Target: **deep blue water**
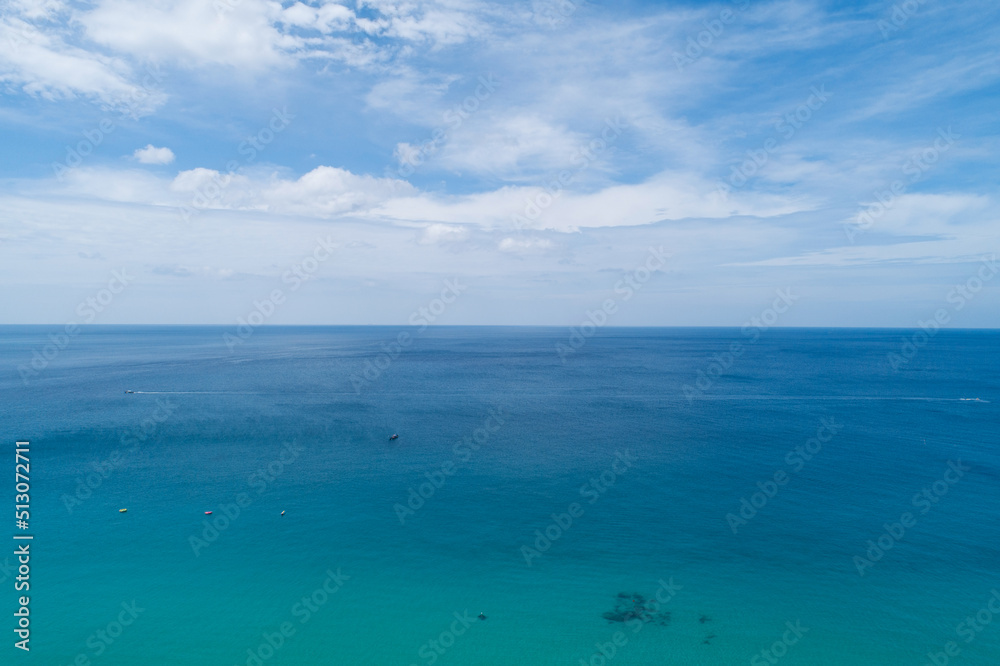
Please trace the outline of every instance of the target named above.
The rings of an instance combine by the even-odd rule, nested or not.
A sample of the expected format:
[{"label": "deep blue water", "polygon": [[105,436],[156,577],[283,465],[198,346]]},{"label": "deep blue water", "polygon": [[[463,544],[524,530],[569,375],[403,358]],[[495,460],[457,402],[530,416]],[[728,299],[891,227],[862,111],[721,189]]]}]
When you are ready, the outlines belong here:
[{"label": "deep blue water", "polygon": [[[924,664],[953,640],[962,664],[1000,664],[1000,621],[987,606],[993,590],[1000,589],[1000,332],[942,331],[897,369],[889,360],[912,331],[770,329],[754,342],[736,329],[604,329],[562,360],[555,345],[569,345],[567,328],[262,328],[230,352],[220,327],[88,327],[24,382],[17,369],[42,352],[54,327],[1,327],[2,439],[12,478],[14,440],[31,440],[32,648],[35,662],[62,666],[82,655],[93,664],[451,664],[761,664],[779,660],[783,664]],[[12,654],[13,579],[0,569],[4,616],[5,654]],[[610,622],[604,614],[631,610],[653,621]],[[412,334],[411,345],[391,350],[401,330]],[[743,499],[758,504],[736,522]],[[741,344],[739,357],[721,358],[734,342]],[[866,553],[879,536],[890,549]],[[912,514],[902,534],[892,525]],[[13,486],[2,493],[13,510]]]}]

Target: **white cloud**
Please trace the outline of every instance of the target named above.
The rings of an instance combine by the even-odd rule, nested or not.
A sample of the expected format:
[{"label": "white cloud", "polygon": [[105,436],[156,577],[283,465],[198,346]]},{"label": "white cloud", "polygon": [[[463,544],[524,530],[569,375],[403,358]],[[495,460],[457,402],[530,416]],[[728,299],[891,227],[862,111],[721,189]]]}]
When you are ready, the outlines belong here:
[{"label": "white cloud", "polygon": [[142,164],[163,165],[174,162],[175,157],[174,153],[168,147],[154,147],[151,143],[144,148],[135,150],[132,156]]},{"label": "white cloud", "polygon": [[974,260],[984,253],[992,253],[1000,244],[996,215],[996,203],[991,197],[965,194],[907,194],[899,197],[882,213],[873,217],[871,222],[859,228],[857,214],[841,221],[844,229],[850,232],[851,244],[847,233],[835,236],[841,246],[748,262],[735,263],[734,266],[762,266],[777,267],[800,266],[849,266],[888,263],[937,263]]},{"label": "white cloud", "polygon": [[357,26],[371,35],[394,37],[407,41],[428,43],[436,48],[447,45],[457,44],[488,32],[487,24],[476,15],[488,6],[484,3],[459,0],[447,0],[435,2],[399,2],[395,0],[366,0],[363,5],[377,10],[381,17],[374,20],[356,19]]},{"label": "white cloud", "polygon": [[432,244],[439,243],[458,242],[466,240],[469,236],[469,230],[465,226],[438,224],[432,224],[425,227],[419,238],[420,244]]},{"label": "white cloud", "polygon": [[[284,177],[273,171],[257,170],[246,173],[222,173],[214,169],[200,168],[180,171],[172,178],[165,178],[145,170],[123,170],[104,168],[78,168],[67,171],[61,181],[26,184],[25,189],[30,192],[48,191],[63,196],[164,207],[188,207],[200,211],[216,210],[266,212],[318,220],[342,217],[351,214],[377,219],[386,219],[379,211],[385,202],[419,196],[418,190],[405,181],[356,174],[340,168],[321,166],[297,178]],[[406,217],[394,220],[404,223],[425,221]]]},{"label": "white cloud", "polygon": [[553,244],[550,240],[536,237],[529,237],[521,238],[507,237],[502,239],[497,248],[503,252],[522,254],[532,252],[543,251],[551,248]]},{"label": "white cloud", "polygon": [[[874,211],[885,210],[861,221],[864,233],[889,234],[897,236],[924,236],[947,235],[963,231],[967,232],[976,227],[984,212],[988,212],[994,204],[990,197],[965,194],[929,194],[916,193],[902,195],[892,201],[887,209],[877,201],[864,202],[857,212],[867,211],[871,207]],[[856,214],[843,222],[846,226],[857,225],[860,217]]]},{"label": "white cloud", "polygon": [[218,65],[259,72],[292,64],[296,58],[334,58],[357,64],[370,64],[381,59],[371,51],[397,52],[403,47],[400,42],[437,49],[486,33],[486,24],[476,16],[484,8],[479,4],[450,1],[430,3],[368,1],[358,4],[375,13],[375,19],[360,18],[342,3],[326,0],[313,4],[297,2],[287,7],[269,0],[164,0],[154,4],[133,2],[129,0],[99,0],[91,10],[78,12],[76,19],[84,26],[89,37],[110,50],[160,62],[172,62],[188,67]]},{"label": "white cloud", "polygon": [[100,0],[92,10],[83,12],[77,17],[92,40],[114,51],[160,62],[171,61],[185,66],[220,65],[257,70],[283,63],[282,50],[297,44],[298,40],[287,38],[271,23],[278,18],[274,4],[259,0],[231,0],[232,9],[224,12],[215,5],[226,6],[225,2],[216,3],[197,0],[170,0],[153,4],[135,3],[128,0]]},{"label": "white cloud", "polygon": [[171,205],[173,198],[165,187],[168,182],[149,171],[140,169],[81,168],[69,169],[56,184],[48,185],[34,183],[25,189],[31,194],[47,192],[61,196],[84,198],[97,201],[141,203],[154,206]]},{"label": "white cloud", "polygon": [[355,174],[340,168],[320,166],[296,179],[284,178],[274,173],[267,175],[262,172],[225,174],[210,169],[198,168],[179,172],[169,184],[163,183],[163,194],[171,197],[177,205],[200,210],[210,209],[256,211],[295,215],[320,219],[341,216],[349,213],[367,214],[383,202],[399,196],[410,196],[417,191],[406,181]]},{"label": "white cloud", "polygon": [[328,2],[318,7],[310,6],[301,2],[297,2],[281,11],[279,21],[285,24],[299,28],[315,30],[325,33],[341,31],[348,29],[354,19],[354,14],[349,8],[334,2]]},{"label": "white cloud", "polygon": [[29,94],[49,100],[65,100],[80,97],[89,98],[117,111],[126,111],[136,115],[148,113],[164,101],[164,95],[151,86],[140,84],[141,76],[135,74],[131,66],[122,59],[90,51],[69,44],[66,39],[70,30],[46,22],[47,12],[39,11],[27,11],[23,16],[7,15],[0,17],[0,80]]},{"label": "white cloud", "polygon": [[[405,62],[417,55],[488,34],[483,15],[497,16],[497,9],[482,3],[448,0],[437,2],[359,2],[370,19],[358,19],[351,8],[332,0],[297,2],[286,7],[272,0],[160,0],[154,3],[136,3],[129,0],[96,0],[92,3],[65,3],[58,0],[10,0],[0,18],[0,84],[46,100],[60,101],[84,98],[134,118],[150,114],[166,102],[159,68],[224,68],[257,78],[277,70],[292,70],[301,59],[339,62],[349,67],[398,76],[411,71]],[[417,103],[410,110],[425,108]]]},{"label": "white cloud", "polygon": [[443,114],[438,108],[451,85],[458,77],[433,77],[407,66],[397,65],[398,75],[389,76],[375,82],[365,97],[366,106],[373,110],[390,114],[412,123],[421,123],[428,126],[443,124]]},{"label": "white cloud", "polygon": [[[636,185],[611,185],[588,192],[547,190],[540,187],[505,187],[469,195],[448,195],[421,191],[405,180],[352,173],[344,168],[321,166],[295,179],[263,168],[230,174],[206,168],[185,169],[169,180],[146,171],[81,168],[70,170],[61,181],[50,181],[40,187],[66,195],[150,205],[184,207],[198,211],[213,210],[258,211],[316,219],[330,219],[350,216],[422,229],[421,242],[435,243],[465,240],[468,226],[484,230],[524,230],[572,233],[589,228],[644,227],[666,220],[717,219],[744,216],[765,218],[812,210],[816,204],[808,199],[744,192],[734,193],[726,202],[719,197],[714,182],[676,173],[663,173]],[[504,249],[524,249],[508,244]]]},{"label": "white cloud", "polygon": [[415,189],[404,181],[355,174],[340,168],[320,166],[294,181],[275,179],[260,195],[271,210],[322,217],[370,209],[380,202],[397,196],[411,194]]},{"label": "white cloud", "polygon": [[577,168],[572,166],[582,159],[581,155],[591,137],[570,130],[557,122],[533,113],[519,113],[503,116],[486,112],[481,117],[471,116],[469,121],[462,123],[442,150],[437,163],[444,168],[464,172],[491,174],[509,179],[516,179],[519,174],[559,171],[565,168]]},{"label": "white cloud", "polygon": [[[563,191],[555,197],[541,187],[507,187],[471,195],[447,197],[429,194],[396,197],[385,201],[371,212],[376,216],[398,220],[470,224],[496,229],[512,229],[519,225],[523,228],[571,233],[584,228],[643,226],[663,220],[681,220],[691,218],[724,218],[743,215],[770,217],[809,210],[817,204],[805,199],[747,192],[735,194],[725,202],[718,196],[715,183],[691,176],[664,172],[640,184],[606,186],[591,192]],[[523,219],[515,223],[515,215]]]}]

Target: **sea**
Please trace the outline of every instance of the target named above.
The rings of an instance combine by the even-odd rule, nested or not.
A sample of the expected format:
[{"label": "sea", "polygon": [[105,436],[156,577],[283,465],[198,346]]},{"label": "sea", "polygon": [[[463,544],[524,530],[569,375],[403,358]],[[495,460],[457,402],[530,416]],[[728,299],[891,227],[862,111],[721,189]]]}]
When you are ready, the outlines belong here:
[{"label": "sea", "polygon": [[[128,666],[511,665],[996,665],[1000,658],[1000,332],[976,330],[658,328],[376,327],[108,327],[10,326],[0,328],[0,412],[6,524],[0,570],[4,664]],[[28,441],[30,519],[15,525],[15,441]],[[29,655],[15,646],[20,596],[29,596]],[[17,592],[17,545],[30,542],[29,589]]]}]

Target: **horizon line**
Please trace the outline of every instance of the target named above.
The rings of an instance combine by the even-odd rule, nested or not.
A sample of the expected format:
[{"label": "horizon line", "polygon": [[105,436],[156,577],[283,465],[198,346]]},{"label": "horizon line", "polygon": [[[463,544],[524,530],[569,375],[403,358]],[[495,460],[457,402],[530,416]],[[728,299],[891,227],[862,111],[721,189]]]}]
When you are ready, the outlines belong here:
[{"label": "horizon line", "polygon": [[[425,326],[405,324],[263,324],[252,327],[254,330],[296,328],[366,328],[425,329],[486,328],[552,329],[579,328],[580,324],[431,324]],[[746,327],[761,331],[782,330],[899,330],[904,331],[921,330],[921,326],[844,326],[840,325],[788,326],[771,326],[765,327],[741,325],[622,325],[612,326],[608,325],[596,328],[610,330],[633,329],[726,329],[741,330]],[[234,324],[201,323],[189,324],[143,323],[95,324],[71,323],[37,323],[23,324],[0,323],[0,328],[31,327],[63,327],[72,325],[84,329],[141,327],[202,328],[234,328]],[[941,331],[1000,331],[1000,327],[952,327],[944,326],[937,329]]]}]

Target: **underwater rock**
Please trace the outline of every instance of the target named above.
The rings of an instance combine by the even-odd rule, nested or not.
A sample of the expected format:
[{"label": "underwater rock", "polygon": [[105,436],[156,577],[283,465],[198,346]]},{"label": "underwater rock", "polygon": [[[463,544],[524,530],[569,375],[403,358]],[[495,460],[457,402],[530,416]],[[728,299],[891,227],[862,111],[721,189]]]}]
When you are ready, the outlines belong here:
[{"label": "underwater rock", "polygon": [[602,617],[610,622],[626,622],[632,620],[638,620],[644,623],[656,623],[666,627],[670,620],[670,613],[657,611],[658,606],[657,602],[648,602],[643,594],[619,592],[616,596],[616,603],[613,611],[603,612]]}]

